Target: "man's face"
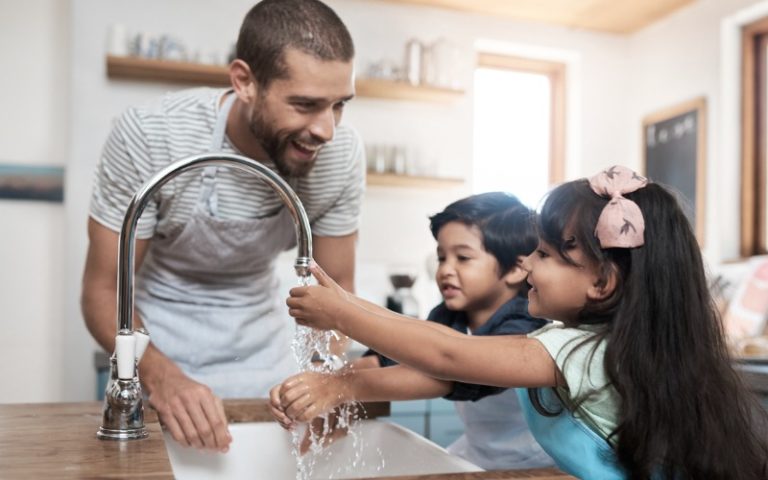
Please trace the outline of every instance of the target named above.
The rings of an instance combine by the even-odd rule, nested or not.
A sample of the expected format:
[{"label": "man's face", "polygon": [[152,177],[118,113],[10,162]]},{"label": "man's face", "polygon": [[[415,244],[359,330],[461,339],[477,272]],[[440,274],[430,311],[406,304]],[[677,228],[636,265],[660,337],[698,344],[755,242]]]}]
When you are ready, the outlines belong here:
[{"label": "man's face", "polygon": [[295,49],[290,48],[285,51],[284,57],[289,77],[274,79],[266,89],[260,89],[252,110],[248,128],[283,176],[302,176],[307,174],[315,163],[320,147],[333,139],[336,127],[340,121],[345,103],[354,96],[353,62],[324,61]]}]

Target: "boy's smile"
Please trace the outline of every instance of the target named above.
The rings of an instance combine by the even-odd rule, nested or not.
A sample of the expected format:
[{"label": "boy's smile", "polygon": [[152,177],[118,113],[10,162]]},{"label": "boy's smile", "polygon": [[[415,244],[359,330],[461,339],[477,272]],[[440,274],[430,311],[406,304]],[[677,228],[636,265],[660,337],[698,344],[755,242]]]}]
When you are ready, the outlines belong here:
[{"label": "boy's smile", "polygon": [[497,259],[483,247],[483,235],[477,226],[469,226],[457,220],[445,224],[438,233],[437,238],[438,267],[435,279],[448,309],[466,312],[472,324],[481,325],[499,308],[516,295],[516,291],[511,290],[505,282],[505,276],[501,274]]},{"label": "boy's smile", "polygon": [[456,286],[449,283],[440,284],[440,290],[443,297],[446,300],[453,298],[461,294],[461,290]]}]

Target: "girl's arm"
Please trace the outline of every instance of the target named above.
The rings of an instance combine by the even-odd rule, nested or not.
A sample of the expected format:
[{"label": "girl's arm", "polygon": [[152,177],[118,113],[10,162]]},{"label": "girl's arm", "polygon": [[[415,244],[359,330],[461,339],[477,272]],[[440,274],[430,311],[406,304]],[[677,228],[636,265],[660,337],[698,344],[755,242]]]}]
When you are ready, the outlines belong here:
[{"label": "girl's arm", "polygon": [[[325,286],[331,289],[334,293],[374,315],[377,315],[386,318],[398,318],[402,316],[393,311],[381,306],[356,296],[343,289],[340,285],[336,284],[328,274],[321,269],[314,261],[310,268],[315,276],[321,272],[324,277],[330,280]],[[460,335],[464,335],[449,327],[433,322],[429,322],[430,327],[443,331],[447,334]]]},{"label": "girl's arm", "polygon": [[520,336],[507,336],[473,337],[464,335],[442,326],[392,313],[383,315],[364,308],[339,287],[317,266],[312,266],[312,272],[318,281],[318,286],[293,288],[288,302],[289,313],[301,324],[323,329],[337,329],[384,355],[436,378],[505,387],[536,387],[557,385],[557,368],[553,360],[540,342]]},{"label": "girl's arm", "polygon": [[284,381],[271,396],[273,407],[293,421],[307,422],[332,410],[343,403],[354,401],[362,402],[408,400],[434,398],[446,395],[452,390],[452,382],[434,379],[405,366],[398,365],[389,367],[357,370],[353,369],[332,374],[311,372],[299,374]]}]

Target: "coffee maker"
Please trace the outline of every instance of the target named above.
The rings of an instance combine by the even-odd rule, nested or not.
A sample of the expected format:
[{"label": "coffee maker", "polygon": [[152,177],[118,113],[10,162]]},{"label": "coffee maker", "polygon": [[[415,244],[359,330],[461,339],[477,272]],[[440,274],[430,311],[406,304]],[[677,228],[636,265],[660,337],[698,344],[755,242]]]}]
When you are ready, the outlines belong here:
[{"label": "coffee maker", "polygon": [[417,277],[415,269],[403,268],[394,268],[389,275],[389,279],[394,291],[387,296],[386,303],[386,308],[405,315],[415,317],[419,317],[419,306],[412,289]]}]

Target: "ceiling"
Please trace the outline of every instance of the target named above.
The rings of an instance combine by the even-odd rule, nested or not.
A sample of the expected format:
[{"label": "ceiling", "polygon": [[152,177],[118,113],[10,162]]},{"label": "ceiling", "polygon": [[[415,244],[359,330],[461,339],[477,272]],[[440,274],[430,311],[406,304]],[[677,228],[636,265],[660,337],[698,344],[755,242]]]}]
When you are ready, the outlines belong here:
[{"label": "ceiling", "polygon": [[539,21],[579,28],[622,34],[631,33],[656,21],[678,9],[696,0],[386,0],[393,3],[408,4],[438,7],[504,17],[513,19]]}]

